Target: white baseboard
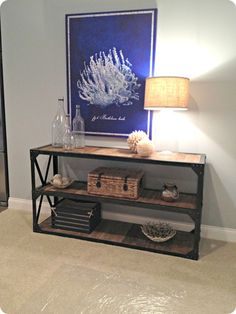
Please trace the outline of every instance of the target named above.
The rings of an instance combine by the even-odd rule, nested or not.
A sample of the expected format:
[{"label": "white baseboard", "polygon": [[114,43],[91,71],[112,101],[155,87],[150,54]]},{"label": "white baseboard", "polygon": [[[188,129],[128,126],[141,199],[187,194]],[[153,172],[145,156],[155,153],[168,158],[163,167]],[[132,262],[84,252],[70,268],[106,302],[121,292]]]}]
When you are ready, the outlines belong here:
[{"label": "white baseboard", "polygon": [[[209,239],[218,240],[228,242],[236,242],[236,229],[220,227],[207,225],[202,224],[201,229],[201,237]],[[131,222],[141,224],[145,222],[145,218],[139,216],[114,212],[103,211],[103,217],[106,219],[111,219],[121,221]],[[9,204],[7,208],[17,210],[32,211],[32,204],[31,200],[28,200],[9,197]],[[188,223],[184,223],[173,221],[168,221],[178,230],[188,231],[192,229],[192,225]],[[45,202],[43,202],[41,212],[49,212],[50,209],[48,204]]]}]

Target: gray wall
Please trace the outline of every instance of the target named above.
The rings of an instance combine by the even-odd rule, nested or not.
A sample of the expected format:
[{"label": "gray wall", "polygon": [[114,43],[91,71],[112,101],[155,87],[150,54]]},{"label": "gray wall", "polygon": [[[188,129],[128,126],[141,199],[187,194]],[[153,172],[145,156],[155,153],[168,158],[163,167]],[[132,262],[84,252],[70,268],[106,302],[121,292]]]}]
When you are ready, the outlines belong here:
[{"label": "gray wall", "polygon": [[[236,51],[236,7],[229,0],[189,0],[127,1],[113,0],[109,1],[81,0],[8,0],[1,7],[6,108],[7,137],[8,141],[10,185],[10,193],[12,198],[31,199],[31,190],[29,149],[51,142],[50,127],[57,105],[56,99],[60,96],[66,95],[65,30],[64,17],[66,13],[77,13],[158,7],[158,21],[156,67],[156,75],[183,75],[191,78],[190,95],[190,111],[183,113],[175,113],[174,120],[170,121],[171,117],[164,117],[157,113],[154,114],[153,134],[157,149],[162,149],[169,145],[168,138],[164,138],[162,127],[169,124],[168,129],[180,151],[206,153],[208,162],[205,179],[203,220],[204,224],[236,228],[236,148],[234,136],[236,129],[235,119],[236,113]],[[167,170],[157,169],[156,174],[152,168],[147,170],[149,182],[157,180],[157,185],[174,176]],[[192,177],[187,173],[187,180],[174,168],[180,188],[191,190],[194,186]],[[106,139],[97,140],[90,138],[86,144],[126,145],[125,141]],[[67,170],[74,175],[76,166],[72,164]],[[89,168],[97,166],[90,161]],[[146,214],[140,210],[136,214]]]}]

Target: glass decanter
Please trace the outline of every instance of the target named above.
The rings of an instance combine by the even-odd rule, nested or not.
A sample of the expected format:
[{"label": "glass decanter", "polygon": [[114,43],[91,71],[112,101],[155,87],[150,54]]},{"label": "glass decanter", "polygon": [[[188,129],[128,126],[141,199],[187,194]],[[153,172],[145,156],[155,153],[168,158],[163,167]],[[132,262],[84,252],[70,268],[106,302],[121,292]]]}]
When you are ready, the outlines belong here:
[{"label": "glass decanter", "polygon": [[65,132],[63,138],[63,148],[66,150],[70,150],[74,148],[75,147],[74,136],[71,130],[70,121],[70,116],[68,113],[66,116],[66,127]]},{"label": "glass decanter", "polygon": [[52,146],[55,147],[63,147],[63,138],[66,128],[66,116],[64,108],[64,98],[60,98],[59,100],[58,98],[58,106],[57,113],[52,123]]},{"label": "glass decanter", "polygon": [[80,105],[76,105],[76,113],[74,118],[72,122],[72,129],[74,137],[75,143],[75,147],[77,148],[86,146],[85,145],[85,127],[84,120],[81,115],[80,109]]}]

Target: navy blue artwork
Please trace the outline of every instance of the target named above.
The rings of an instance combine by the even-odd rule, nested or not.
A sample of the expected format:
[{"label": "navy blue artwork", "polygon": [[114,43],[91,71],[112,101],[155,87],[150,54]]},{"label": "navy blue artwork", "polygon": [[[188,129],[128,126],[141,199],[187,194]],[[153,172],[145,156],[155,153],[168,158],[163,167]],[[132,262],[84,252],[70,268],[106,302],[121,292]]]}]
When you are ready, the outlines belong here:
[{"label": "navy blue artwork", "polygon": [[80,104],[81,114],[85,121],[85,128],[86,134],[95,135],[122,136],[127,137],[133,130],[143,130],[150,136],[151,124],[151,113],[143,109],[145,86],[145,78],[153,75],[156,29],[157,9],[148,9],[146,10],[66,15],[67,65],[68,105],[72,120],[75,114],[75,105]]}]

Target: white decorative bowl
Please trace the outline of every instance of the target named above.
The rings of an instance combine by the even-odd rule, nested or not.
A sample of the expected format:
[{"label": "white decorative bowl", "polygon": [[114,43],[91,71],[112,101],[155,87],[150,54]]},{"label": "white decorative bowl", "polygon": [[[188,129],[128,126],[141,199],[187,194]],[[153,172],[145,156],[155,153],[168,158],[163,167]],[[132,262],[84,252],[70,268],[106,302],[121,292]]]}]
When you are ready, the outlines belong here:
[{"label": "white decorative bowl", "polygon": [[70,186],[74,181],[75,180],[69,179],[68,180],[68,181],[64,183],[60,184],[53,182],[53,180],[50,181],[50,184],[56,188],[63,189],[64,189]]}]

